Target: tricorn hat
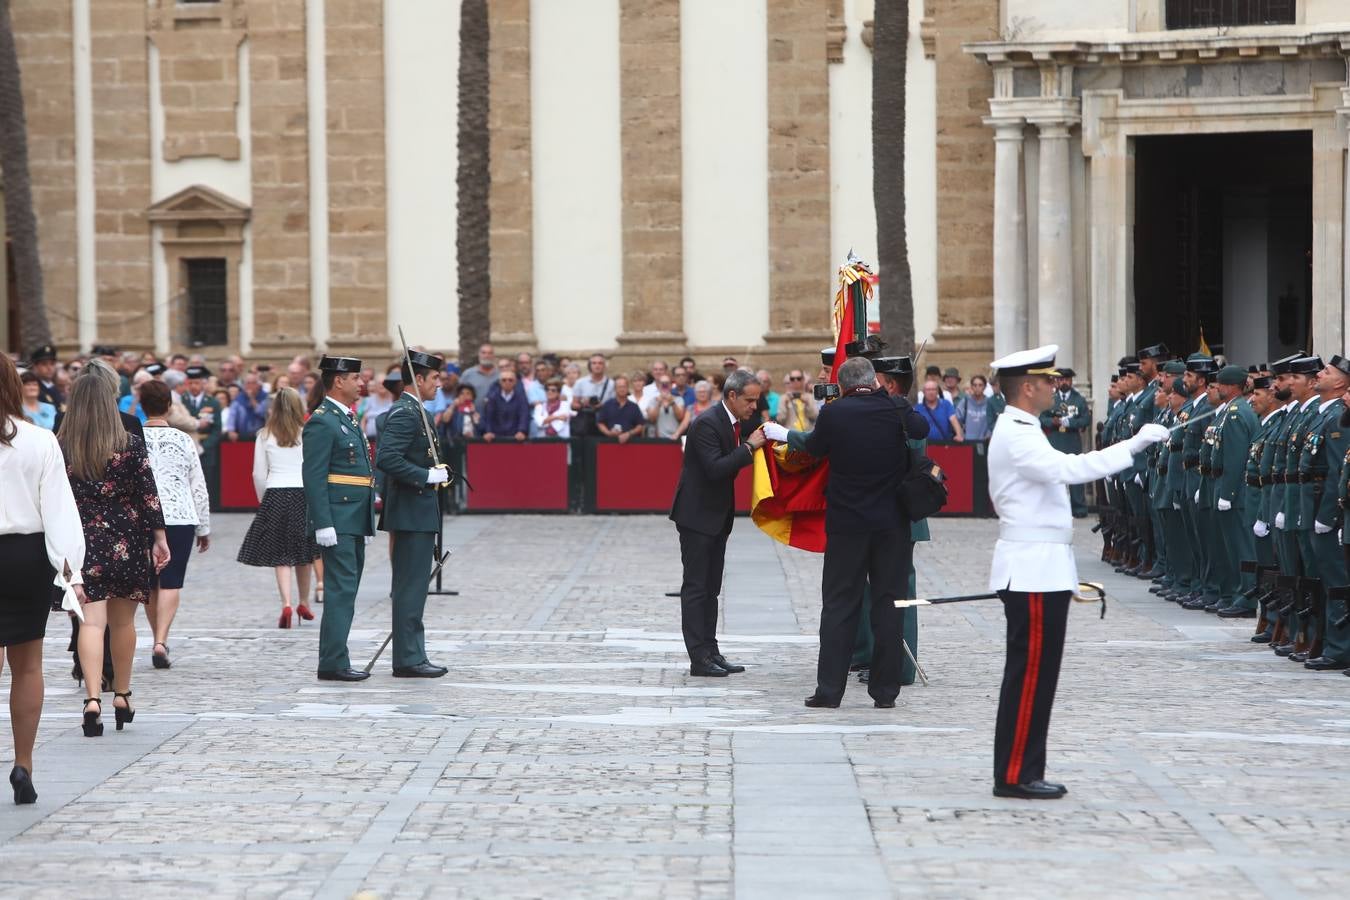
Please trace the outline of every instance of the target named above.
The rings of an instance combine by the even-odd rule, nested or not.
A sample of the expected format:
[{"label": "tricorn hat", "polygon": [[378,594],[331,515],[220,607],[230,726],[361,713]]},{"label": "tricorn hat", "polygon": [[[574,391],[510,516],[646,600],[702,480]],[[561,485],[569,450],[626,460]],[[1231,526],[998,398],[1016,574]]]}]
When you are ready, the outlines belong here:
[{"label": "tricorn hat", "polygon": [[1320,356],[1306,356],[1293,360],[1290,364],[1290,374],[1313,375],[1320,371],[1325,366]]},{"label": "tricorn hat", "polygon": [[185,373],[188,379],[202,379],[209,378],[212,374],[209,369],[203,366],[191,366],[186,369]]},{"label": "tricorn hat", "polygon": [[1333,355],[1330,359],[1328,364],[1333,367],[1339,370],[1346,375],[1350,375],[1350,361],[1339,355]]},{"label": "tricorn hat", "polygon": [[330,372],[342,374],[359,373],[362,367],[362,359],[349,357],[334,357],[324,355],[318,363],[319,370],[323,372]]},{"label": "tricorn hat", "polygon": [[1252,379],[1252,383],[1253,389],[1270,389],[1273,385],[1273,379],[1268,376],[1258,376]]},{"label": "tricorn hat", "polygon": [[1291,366],[1294,360],[1305,357],[1307,354],[1301,351],[1300,352],[1290,355],[1275,361],[1270,364],[1270,370],[1274,375],[1289,374],[1291,371]]},{"label": "tricorn hat", "polygon": [[914,375],[912,360],[909,356],[898,356],[894,357],[879,357],[872,360],[874,368],[877,374],[885,374],[902,377]]},{"label": "tricorn hat", "polygon": [[30,362],[35,364],[44,361],[53,361],[57,359],[57,355],[56,348],[50,344],[44,344],[34,349],[30,355]]},{"label": "tricorn hat", "polygon": [[1172,356],[1165,343],[1159,343],[1140,349],[1137,354],[1138,360],[1149,359],[1168,359]]},{"label": "tricorn hat", "polygon": [[436,355],[417,350],[408,350],[408,358],[414,366],[439,372],[444,367],[444,359]]}]

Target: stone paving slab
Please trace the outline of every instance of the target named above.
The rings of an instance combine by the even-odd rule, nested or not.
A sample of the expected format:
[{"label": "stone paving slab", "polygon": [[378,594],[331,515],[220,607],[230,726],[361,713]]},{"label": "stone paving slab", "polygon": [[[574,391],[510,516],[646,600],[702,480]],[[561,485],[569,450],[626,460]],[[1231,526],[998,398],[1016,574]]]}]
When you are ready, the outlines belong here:
[{"label": "stone paving slab", "polygon": [[[690,678],[679,629],[679,560],[674,529],[663,517],[463,517],[447,520],[447,545],[455,549],[444,583],[462,594],[428,601],[428,648],[452,673],[439,681],[393,680],[386,656],[366,683],[350,686],[314,681],[317,623],[279,632],[273,574],[233,563],[249,517],[219,515],[212,550],[192,560],[168,672],[152,670],[143,626],[133,686],[140,713],[126,731],[88,740],[79,735],[79,690],[69,678],[65,623],[54,617],[46,648],[47,708],[38,742],[36,807],[0,806],[0,857],[7,895],[138,897],[563,897],[1070,896],[1294,897],[1343,891],[1350,831],[1350,678],[1306,672],[1246,640],[1250,625],[1179,610],[1097,563],[1095,539],[1081,523],[1075,533],[1082,577],[1107,583],[1110,612],[1075,605],[1051,735],[1049,774],[1071,786],[1066,799],[1041,805],[994,799],[989,793],[993,719],[1002,665],[1003,618],[997,601],[921,610],[920,658],[933,684],[903,689],[896,710],[877,710],[855,683],[837,711],[802,707],[814,684],[821,558],[773,543],[739,519],[729,547],[722,649],[749,671],[725,680]],[[924,595],[983,591],[994,522],[943,519],[915,556]],[[362,665],[385,639],[390,611],[387,542],[372,542],[352,634],[352,658]]]}]

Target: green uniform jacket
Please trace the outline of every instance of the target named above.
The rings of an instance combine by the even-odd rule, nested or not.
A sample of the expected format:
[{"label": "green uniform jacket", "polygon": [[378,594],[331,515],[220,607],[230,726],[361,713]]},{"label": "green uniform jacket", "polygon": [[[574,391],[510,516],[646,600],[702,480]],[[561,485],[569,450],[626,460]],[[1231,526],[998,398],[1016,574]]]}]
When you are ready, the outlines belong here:
[{"label": "green uniform jacket", "polygon": [[[1060,393],[1056,391],[1052,407],[1040,415],[1041,424],[1052,447],[1062,452],[1078,453],[1082,451],[1082,431],[1091,425],[1091,414],[1086,401],[1077,390],[1070,389],[1066,398],[1062,399]],[[1061,418],[1061,426],[1055,426],[1052,422],[1055,417]]]},{"label": "green uniform jacket", "polygon": [[[1185,479],[1186,471],[1183,464],[1184,455],[1183,448],[1185,436],[1185,428],[1172,433],[1167,443],[1168,465],[1166,476],[1168,493],[1172,495],[1174,503],[1180,503],[1185,490]],[[1190,398],[1173,414],[1174,424],[1184,423],[1191,414],[1194,399]],[[1190,498],[1185,498],[1188,503]]]},{"label": "green uniform jacket", "polygon": [[1245,508],[1246,489],[1246,466],[1255,433],[1260,426],[1256,415],[1245,398],[1238,397],[1230,401],[1220,417],[1221,421],[1217,427],[1215,449],[1212,460],[1215,489],[1215,501],[1224,500],[1229,501],[1234,509]]},{"label": "green uniform jacket", "polygon": [[1350,504],[1350,448],[1341,458],[1340,467],[1335,493],[1336,497],[1335,501],[1340,508],[1340,516],[1339,521],[1342,528],[1342,540],[1343,544],[1350,546],[1350,528],[1344,528],[1344,511]]},{"label": "green uniform jacket", "polygon": [[412,393],[406,392],[395,401],[379,434],[376,459],[376,466],[383,475],[383,506],[379,527],[386,531],[438,532],[441,522],[440,490],[427,484],[429,470],[435,466],[437,459],[444,459],[443,451],[433,432],[434,448],[428,442],[421,404]]},{"label": "green uniform jacket", "polygon": [[1285,532],[1311,530],[1312,522],[1301,522],[1301,479],[1300,466],[1306,439],[1317,418],[1318,399],[1314,398],[1305,409],[1293,409],[1286,435],[1285,473],[1285,489],[1279,511],[1284,513]]},{"label": "green uniform jacket", "polygon": [[[1155,398],[1157,391],[1157,382],[1149,382],[1136,399],[1134,403],[1130,423],[1129,433],[1122,436],[1124,440],[1137,434],[1143,425],[1155,422],[1159,412],[1155,404]],[[1133,473],[1139,475],[1145,480],[1149,479],[1152,466],[1153,449],[1157,445],[1152,445],[1147,449],[1134,455]]]},{"label": "green uniform jacket", "polygon": [[1300,528],[1313,528],[1315,521],[1335,529],[1340,511],[1336,502],[1337,496],[1334,488],[1347,446],[1350,442],[1350,430],[1343,430],[1340,425],[1341,415],[1345,408],[1344,403],[1338,397],[1322,412],[1316,412],[1321,404],[1317,403],[1308,411],[1312,414],[1308,422],[1300,460],[1299,470],[1303,482],[1299,486],[1299,502]]},{"label": "green uniform jacket", "polygon": [[1277,419],[1279,425],[1270,440],[1273,445],[1271,456],[1270,472],[1267,477],[1272,481],[1267,502],[1268,518],[1265,519],[1273,529],[1276,515],[1282,511],[1285,494],[1284,473],[1287,459],[1289,431],[1297,414],[1297,408],[1286,405]]},{"label": "green uniform jacket", "polygon": [[[330,400],[324,399],[304,425],[302,475],[311,530],[333,527],[341,535],[373,535],[375,530],[374,513],[374,491],[369,482],[373,474],[367,442],[354,417],[341,411]],[[329,483],[329,475],[368,479],[366,485]]]},{"label": "green uniform jacket", "polygon": [[[1155,445],[1157,449],[1155,457],[1154,470],[1149,483],[1150,509],[1171,511],[1174,497],[1168,485],[1171,468],[1171,453],[1169,441],[1161,441]],[[1156,422],[1170,428],[1175,422],[1175,415],[1169,408],[1161,411]]]},{"label": "green uniform jacket", "polygon": [[1215,505],[1215,491],[1216,483],[1212,473],[1216,463],[1218,440],[1218,415],[1201,423],[1204,430],[1200,449],[1198,470],[1199,476],[1197,509],[1213,509]]},{"label": "green uniform jacket", "polygon": [[193,417],[198,417],[202,409],[211,409],[213,413],[211,424],[207,427],[202,427],[199,422],[198,432],[202,438],[202,444],[204,448],[209,449],[219,444],[222,437],[221,423],[222,419],[222,409],[218,400],[208,393],[203,392],[200,402],[196,402],[190,393],[184,392],[182,396],[183,405]]},{"label": "green uniform jacket", "polygon": [[1201,452],[1207,427],[1211,423],[1207,420],[1197,422],[1193,420],[1211,409],[1206,395],[1201,394],[1194,399],[1187,417],[1188,423],[1184,431],[1183,445],[1184,489],[1184,503],[1193,503],[1195,494],[1201,487],[1201,477],[1199,469]]},{"label": "green uniform jacket", "polygon": [[1283,410],[1276,410],[1263,422],[1258,425],[1258,433],[1251,446],[1246,467],[1246,476],[1249,487],[1249,496],[1256,505],[1253,511],[1255,519],[1269,524],[1268,516],[1269,512],[1270,491],[1273,486],[1269,480],[1274,451],[1274,438],[1282,422]]}]

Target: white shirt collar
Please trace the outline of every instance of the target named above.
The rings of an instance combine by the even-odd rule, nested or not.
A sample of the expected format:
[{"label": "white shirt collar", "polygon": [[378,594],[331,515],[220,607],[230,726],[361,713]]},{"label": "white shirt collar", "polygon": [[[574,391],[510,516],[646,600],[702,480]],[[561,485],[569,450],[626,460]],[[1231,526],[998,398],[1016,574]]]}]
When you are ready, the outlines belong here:
[{"label": "white shirt collar", "polygon": [[726,405],[724,400],[720,404],[727,414],[734,430],[739,423],[736,416]]},{"label": "white shirt collar", "polygon": [[1298,406],[1298,401],[1292,400],[1282,408],[1287,411],[1293,409]]},{"label": "white shirt collar", "polygon": [[1276,407],[1261,420],[1261,424],[1264,426],[1270,419],[1284,410],[1284,407]]},{"label": "white shirt collar", "polygon": [[1311,405],[1319,400],[1319,396],[1315,395],[1302,403],[1299,411],[1305,411],[1311,407]]},{"label": "white shirt collar", "polygon": [[1216,416],[1222,413],[1224,409],[1228,406],[1231,401],[1222,401],[1216,408]]},{"label": "white shirt collar", "polygon": [[344,404],[343,404],[330,395],[325,396],[325,400],[331,403],[349,417],[352,415],[351,410]]},{"label": "white shirt collar", "polygon": [[1128,399],[1131,402],[1135,401],[1139,397],[1143,390],[1137,391],[1131,394]]},{"label": "white shirt collar", "polygon": [[1334,403],[1340,398],[1334,397],[1331,399],[1320,403],[1318,409],[1319,414],[1323,413]]},{"label": "white shirt collar", "polygon": [[508,392],[504,391],[500,392],[500,395],[504,401],[505,400],[509,402],[514,396],[514,389]]}]

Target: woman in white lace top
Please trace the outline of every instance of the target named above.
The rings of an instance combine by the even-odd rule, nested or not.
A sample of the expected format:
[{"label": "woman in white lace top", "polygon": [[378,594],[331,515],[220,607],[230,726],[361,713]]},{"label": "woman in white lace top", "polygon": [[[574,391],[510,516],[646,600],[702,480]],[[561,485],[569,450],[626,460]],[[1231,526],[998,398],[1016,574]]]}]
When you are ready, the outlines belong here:
[{"label": "woman in white lace top", "polygon": [[210,516],[208,492],[195,442],[189,435],[169,425],[166,418],[173,399],[169,387],[159,381],[147,381],[140,386],[140,406],[147,416],[144,426],[146,447],[159,495],[171,557],[170,563],[159,574],[147,608],[147,617],[154,633],[152,661],[156,669],[170,668],[168,632],[178,609],[188,561],[195,541],[199,553],[209,549]]}]

